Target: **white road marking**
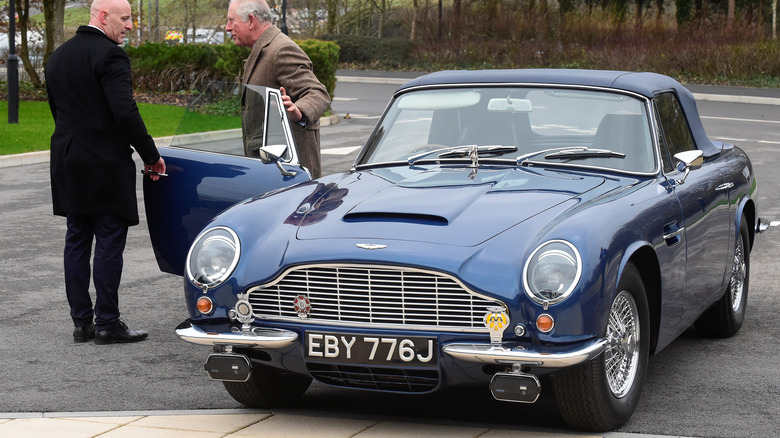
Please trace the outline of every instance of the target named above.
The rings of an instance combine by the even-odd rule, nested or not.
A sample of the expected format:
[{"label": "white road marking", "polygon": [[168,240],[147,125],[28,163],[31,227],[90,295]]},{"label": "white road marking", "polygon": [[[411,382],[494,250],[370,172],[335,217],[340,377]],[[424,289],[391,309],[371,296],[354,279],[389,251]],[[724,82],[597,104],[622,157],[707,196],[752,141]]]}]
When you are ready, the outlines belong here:
[{"label": "white road marking", "polygon": [[352,146],[350,147],[343,147],[335,148],[321,149],[321,155],[347,155],[359,149],[362,146]]},{"label": "white road marking", "polygon": [[726,142],[732,143],[753,142],[761,144],[780,145],[780,141],[766,140],[757,140],[738,138],[717,137],[713,137],[713,139]]},{"label": "white road marking", "polygon": [[757,123],[763,123],[780,124],[780,121],[770,120],[749,119],[735,118],[722,117],[708,116],[700,116],[701,119],[723,120],[730,121],[742,122]]}]

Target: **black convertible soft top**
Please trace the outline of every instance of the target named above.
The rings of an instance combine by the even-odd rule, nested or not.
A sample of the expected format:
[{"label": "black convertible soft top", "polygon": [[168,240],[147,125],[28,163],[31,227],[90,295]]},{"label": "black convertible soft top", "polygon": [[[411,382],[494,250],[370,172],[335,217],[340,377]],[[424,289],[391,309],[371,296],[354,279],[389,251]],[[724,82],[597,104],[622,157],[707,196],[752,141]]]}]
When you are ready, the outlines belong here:
[{"label": "black convertible soft top", "polygon": [[513,70],[474,70],[442,71],[421,76],[410,81],[400,87],[396,93],[402,93],[411,88],[423,86],[437,86],[475,84],[525,84],[585,86],[607,88],[632,92],[651,99],[661,92],[673,91],[677,94],[687,118],[698,149],[703,151],[705,156],[717,155],[723,149],[731,146],[723,143],[711,141],[704,130],[698,112],[693,94],[673,78],[659,74],[647,72],[634,72],[566,69],[515,69]]}]

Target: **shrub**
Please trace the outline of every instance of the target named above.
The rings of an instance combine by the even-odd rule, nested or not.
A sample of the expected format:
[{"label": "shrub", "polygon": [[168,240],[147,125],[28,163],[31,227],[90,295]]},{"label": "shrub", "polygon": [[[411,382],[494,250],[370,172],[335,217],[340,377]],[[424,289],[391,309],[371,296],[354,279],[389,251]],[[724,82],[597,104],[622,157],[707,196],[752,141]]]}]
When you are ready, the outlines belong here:
[{"label": "shrub", "polygon": [[335,41],[340,48],[339,64],[351,64],[370,65],[377,67],[397,68],[405,66],[409,63],[410,56],[412,49],[411,44],[407,39],[397,38],[379,38],[345,35],[321,35],[320,39],[328,41]]},{"label": "shrub", "polygon": [[336,71],[339,61],[340,47],[335,43],[327,41],[322,41],[311,39],[296,41],[312,61],[314,73],[318,78],[326,87],[332,99],[336,84]]},{"label": "shrub", "polygon": [[243,71],[244,63],[251,51],[249,47],[243,47],[232,44],[222,44],[224,45],[213,46],[217,54],[217,60],[213,66],[218,75],[226,80],[237,82],[241,80],[241,75]]},{"label": "shrub", "polygon": [[131,60],[131,66],[133,71],[134,87],[143,90],[161,92],[190,91],[197,88],[205,81],[222,79],[213,67],[217,61],[217,55],[213,47],[205,44],[170,45],[166,44],[147,43],[136,47],[127,47],[126,50]]},{"label": "shrub", "polygon": [[[171,45],[163,43],[146,43],[137,47],[125,47],[130,58],[133,72],[134,87],[144,91],[164,92],[191,91],[200,87],[206,82],[215,80],[235,82],[239,80],[244,64],[245,59],[249,56],[250,48],[236,46],[232,43],[221,45],[195,44]],[[326,87],[332,97],[335,87],[335,74],[338,63],[339,47],[335,43],[315,40],[305,40],[298,43],[311,59],[314,66],[314,73]]]}]

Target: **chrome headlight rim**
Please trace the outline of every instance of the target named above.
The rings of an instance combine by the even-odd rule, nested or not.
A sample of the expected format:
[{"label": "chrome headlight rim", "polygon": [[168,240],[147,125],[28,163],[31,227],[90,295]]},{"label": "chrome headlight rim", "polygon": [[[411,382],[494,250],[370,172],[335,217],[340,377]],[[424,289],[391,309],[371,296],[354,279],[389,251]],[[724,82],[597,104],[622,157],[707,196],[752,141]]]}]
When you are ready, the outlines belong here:
[{"label": "chrome headlight rim", "polygon": [[[199,288],[205,288],[209,289],[214,288],[222,284],[231,276],[237,265],[240,258],[241,248],[240,241],[236,232],[230,228],[225,226],[216,226],[203,231],[198,236],[190,247],[185,263],[186,272],[189,281]],[[228,243],[232,248],[234,252],[230,263],[226,269],[217,277],[210,281],[200,281],[196,276],[192,268],[193,256],[197,256],[196,251],[201,251],[208,243]]]},{"label": "chrome headlight rim", "polygon": [[[523,269],[523,284],[526,295],[535,302],[546,306],[560,303],[567,299],[573,292],[579,283],[582,275],[582,259],[579,251],[574,244],[566,240],[560,239],[552,239],[544,242],[536,247],[536,248],[527,259]],[[538,262],[540,256],[549,252],[555,252],[556,257],[562,252],[570,256],[570,260],[576,265],[575,273],[570,280],[568,287],[555,297],[551,298],[545,297],[538,293],[537,289],[529,279],[533,265]],[[557,250],[550,248],[558,245],[563,245],[568,251]]]}]

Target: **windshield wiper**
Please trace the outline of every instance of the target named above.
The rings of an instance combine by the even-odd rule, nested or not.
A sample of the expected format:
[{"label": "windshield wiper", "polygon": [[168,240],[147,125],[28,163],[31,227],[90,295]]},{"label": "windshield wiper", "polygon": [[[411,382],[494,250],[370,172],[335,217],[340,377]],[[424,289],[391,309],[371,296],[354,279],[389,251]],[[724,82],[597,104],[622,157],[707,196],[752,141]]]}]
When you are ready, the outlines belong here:
[{"label": "windshield wiper", "polygon": [[458,146],[447,147],[423,152],[412,156],[407,159],[408,164],[410,165],[424,158],[433,154],[439,153],[436,158],[437,160],[441,158],[459,158],[472,157],[475,153],[479,156],[490,155],[500,155],[517,151],[517,147],[513,146],[491,145],[484,146],[470,145],[460,145]]},{"label": "windshield wiper", "polygon": [[585,147],[580,148],[574,148],[562,150],[544,156],[545,159],[576,159],[599,158],[625,158],[626,154],[604,149],[593,149]]},{"label": "windshield wiper", "polygon": [[[495,156],[515,152],[519,149],[515,146],[491,145],[487,145],[485,146],[477,146],[476,150],[479,156]],[[462,148],[442,153],[437,156],[440,158],[458,158],[470,156],[474,150],[474,146],[467,146]]]},{"label": "windshield wiper", "polygon": [[407,158],[407,162],[409,165],[413,164],[419,160],[430,155],[437,153],[458,149],[462,149],[464,146],[450,146],[448,147],[442,147],[430,150],[425,151],[411,156]]}]

